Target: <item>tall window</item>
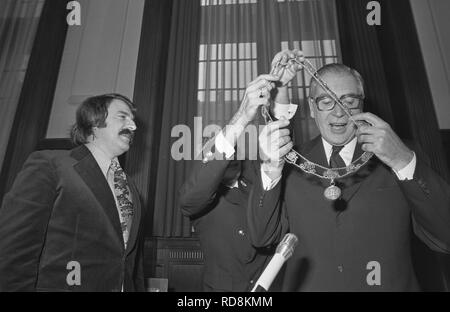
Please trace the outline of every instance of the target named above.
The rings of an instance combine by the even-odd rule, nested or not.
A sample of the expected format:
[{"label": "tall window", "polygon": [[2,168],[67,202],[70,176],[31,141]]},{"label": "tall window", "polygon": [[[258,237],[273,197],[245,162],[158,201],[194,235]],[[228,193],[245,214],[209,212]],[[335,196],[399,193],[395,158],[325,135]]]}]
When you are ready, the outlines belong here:
[{"label": "tall window", "polygon": [[204,117],[208,124],[212,123],[224,126],[224,118],[233,114],[238,107],[239,101],[243,96],[248,82],[252,80],[257,74],[257,59],[256,42],[248,42],[244,43],[204,44],[200,44],[199,69],[198,110],[199,115]]},{"label": "tall window", "polygon": [[[310,62],[317,68],[325,64],[340,61],[340,56],[337,25],[334,1],[319,0],[202,0],[201,27],[201,36],[199,60],[198,115],[203,117],[203,125],[215,123],[223,127],[238,108],[247,84],[258,76],[269,72],[271,59],[278,51],[296,48],[302,50]],[[301,70],[290,86],[289,90],[291,101],[299,106],[295,119],[296,134],[302,142],[311,138],[318,133],[309,116],[309,109],[306,104],[310,76]]]}]

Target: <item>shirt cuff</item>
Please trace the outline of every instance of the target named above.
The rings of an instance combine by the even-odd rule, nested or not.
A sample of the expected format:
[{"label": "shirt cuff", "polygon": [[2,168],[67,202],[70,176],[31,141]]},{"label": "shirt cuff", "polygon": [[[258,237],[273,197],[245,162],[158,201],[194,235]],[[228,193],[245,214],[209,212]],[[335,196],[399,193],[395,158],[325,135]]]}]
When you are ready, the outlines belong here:
[{"label": "shirt cuff", "polygon": [[413,157],[411,161],[403,168],[397,171],[395,170],[393,170],[399,180],[411,180],[413,179],[416,166],[416,162],[417,162],[415,153],[413,151]]},{"label": "shirt cuff", "polygon": [[224,153],[227,159],[234,155],[235,151],[234,146],[231,145],[230,142],[228,142],[224,136],[222,130],[216,137],[215,143],[215,147],[218,152],[220,153]]},{"label": "shirt cuff", "polygon": [[278,183],[281,179],[281,175],[277,178],[273,180],[266,174],[264,170],[263,165],[261,165],[261,177],[262,181],[263,189],[267,191],[272,190]]},{"label": "shirt cuff", "polygon": [[290,119],[294,116],[298,107],[298,105],[292,104],[284,104],[276,103],[275,101],[273,109],[273,114],[276,119],[281,119],[279,118],[284,117],[289,120]]}]

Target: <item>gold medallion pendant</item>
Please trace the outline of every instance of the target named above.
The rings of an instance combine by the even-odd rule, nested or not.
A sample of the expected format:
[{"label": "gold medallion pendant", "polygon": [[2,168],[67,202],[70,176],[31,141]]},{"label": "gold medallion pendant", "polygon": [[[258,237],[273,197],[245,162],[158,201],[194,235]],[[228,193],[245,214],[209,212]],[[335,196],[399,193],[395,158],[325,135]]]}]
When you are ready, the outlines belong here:
[{"label": "gold medallion pendant", "polygon": [[329,200],[332,201],[337,200],[341,195],[341,189],[334,184],[334,182],[332,182],[332,184],[324,190],[324,197]]}]

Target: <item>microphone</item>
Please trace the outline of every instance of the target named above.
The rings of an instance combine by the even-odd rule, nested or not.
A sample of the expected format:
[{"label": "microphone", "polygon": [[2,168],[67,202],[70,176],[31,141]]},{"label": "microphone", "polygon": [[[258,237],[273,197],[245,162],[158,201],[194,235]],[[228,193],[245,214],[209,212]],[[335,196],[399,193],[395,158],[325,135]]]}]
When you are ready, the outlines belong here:
[{"label": "microphone", "polygon": [[251,292],[264,292],[268,291],[273,281],[285,262],[292,256],[295,247],[299,239],[295,235],[291,233],[287,233],[284,237],[282,241],[277,245],[276,251],[272,258],[259,278]]}]

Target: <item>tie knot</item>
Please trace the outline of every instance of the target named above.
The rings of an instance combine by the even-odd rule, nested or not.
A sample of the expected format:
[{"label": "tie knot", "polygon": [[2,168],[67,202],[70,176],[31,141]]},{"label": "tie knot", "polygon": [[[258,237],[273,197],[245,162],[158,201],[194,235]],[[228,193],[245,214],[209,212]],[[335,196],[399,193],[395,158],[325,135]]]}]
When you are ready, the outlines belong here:
[{"label": "tie knot", "polygon": [[342,150],[344,146],[334,146],[333,144],[332,149],[332,154],[337,154]]},{"label": "tie knot", "polygon": [[116,159],[113,159],[111,162],[110,167],[113,172],[115,172],[122,169],[121,168],[121,167],[119,163]]}]

